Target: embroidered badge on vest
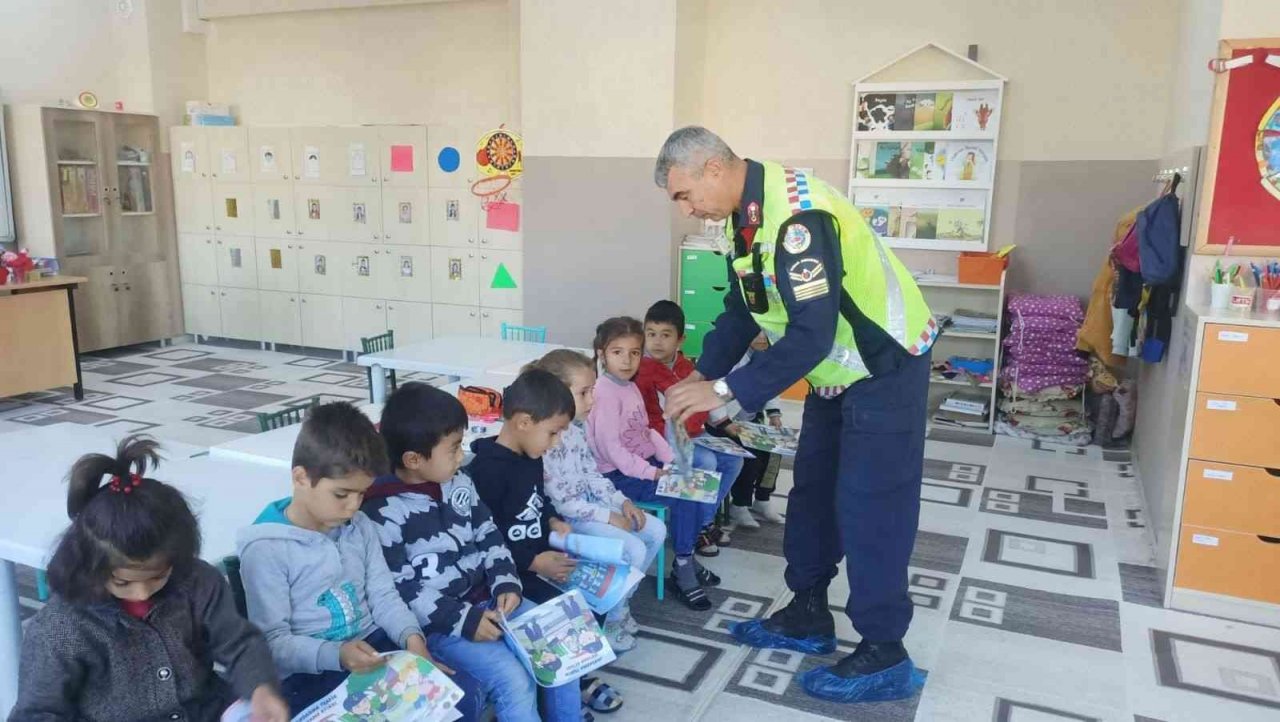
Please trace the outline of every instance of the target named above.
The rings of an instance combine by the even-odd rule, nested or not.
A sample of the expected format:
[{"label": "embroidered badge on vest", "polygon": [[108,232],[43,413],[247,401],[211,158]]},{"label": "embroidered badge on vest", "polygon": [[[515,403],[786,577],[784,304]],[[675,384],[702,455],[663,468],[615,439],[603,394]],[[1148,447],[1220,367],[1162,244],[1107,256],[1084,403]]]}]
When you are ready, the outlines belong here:
[{"label": "embroidered badge on vest", "polygon": [[784,237],[783,244],[784,249],[791,254],[796,255],[801,254],[809,248],[811,243],[811,234],[808,228],[802,224],[796,223],[787,227]]},{"label": "embroidered badge on vest", "polygon": [[760,225],[760,208],[759,203],[752,201],[747,205],[747,218],[748,224],[756,226]]}]

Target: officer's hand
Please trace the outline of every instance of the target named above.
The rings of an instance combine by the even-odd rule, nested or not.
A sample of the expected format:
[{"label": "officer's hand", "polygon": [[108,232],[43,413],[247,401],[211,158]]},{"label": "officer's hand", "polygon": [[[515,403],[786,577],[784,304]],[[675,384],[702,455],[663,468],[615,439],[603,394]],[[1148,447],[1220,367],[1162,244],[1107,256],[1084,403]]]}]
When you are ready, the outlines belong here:
[{"label": "officer's hand", "polygon": [[672,389],[678,388],[684,385],[705,381],[705,377],[700,372],[695,370],[690,374],[673,385],[669,387],[668,392]]},{"label": "officer's hand", "polygon": [[691,382],[687,379],[669,388],[666,393],[665,404],[666,416],[674,422],[682,424],[694,413],[707,412],[723,406],[724,402],[715,393],[712,382],[703,380]]}]

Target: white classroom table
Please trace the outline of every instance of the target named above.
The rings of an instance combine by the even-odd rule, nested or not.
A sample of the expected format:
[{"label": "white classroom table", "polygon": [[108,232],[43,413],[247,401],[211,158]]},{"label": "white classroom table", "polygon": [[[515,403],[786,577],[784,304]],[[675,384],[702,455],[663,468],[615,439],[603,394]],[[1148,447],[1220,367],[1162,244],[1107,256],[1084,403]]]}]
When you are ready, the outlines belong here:
[{"label": "white classroom table", "polygon": [[372,369],[371,395],[374,403],[385,403],[386,391],[385,370],[389,369],[432,373],[464,378],[482,375],[494,369],[527,363],[560,346],[552,344],[515,341],[469,336],[445,336],[421,343],[408,345],[387,351],[361,355],[357,359],[358,364]]},{"label": "white classroom table", "polygon": [[[489,374],[507,376],[513,378],[519,375],[524,366],[533,359],[527,359],[527,360],[515,362],[494,368],[489,369]],[[591,350],[571,347],[566,347],[571,350],[575,351],[589,358],[594,358],[594,354]]]},{"label": "white classroom table", "polygon": [[[287,470],[291,468],[292,454],[300,429],[301,424],[293,424],[284,427],[264,432],[246,435],[225,443],[210,447],[209,452],[210,457],[215,459],[260,464]],[[376,424],[381,418],[382,404],[363,403],[357,407]]]},{"label": "white classroom table", "polygon": [[[0,504],[0,718],[6,717],[16,700],[21,633],[15,565],[19,563],[43,570],[58,538],[69,523],[66,513],[66,476],[74,461],[84,454],[94,452],[113,454],[117,441],[127,434],[88,426],[64,423],[0,434],[0,446],[6,455],[4,492],[14,503]],[[159,439],[163,461],[147,475],[172,484],[186,495],[201,523],[203,557],[213,563],[234,552],[236,530],[251,523],[266,503],[290,494],[289,474],[264,466],[215,460],[205,456],[191,457],[204,451],[201,447]]]}]

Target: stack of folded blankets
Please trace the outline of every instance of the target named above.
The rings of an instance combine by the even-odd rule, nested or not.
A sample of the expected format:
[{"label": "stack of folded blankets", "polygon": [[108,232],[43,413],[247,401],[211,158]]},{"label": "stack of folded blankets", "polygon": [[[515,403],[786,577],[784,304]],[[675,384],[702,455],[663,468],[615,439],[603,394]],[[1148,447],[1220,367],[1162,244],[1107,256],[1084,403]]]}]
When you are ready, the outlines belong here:
[{"label": "stack of folded blankets", "polygon": [[1001,393],[997,431],[1007,435],[1081,446],[1091,442],[1091,428],[1082,413],[1081,398],[1088,369],[1087,361],[1075,353],[1077,333],[1084,316],[1082,305],[1075,296],[1045,296],[1029,295],[1013,295],[1008,302],[1007,316],[1010,320],[1010,330],[1003,342],[1005,357],[999,380]]}]

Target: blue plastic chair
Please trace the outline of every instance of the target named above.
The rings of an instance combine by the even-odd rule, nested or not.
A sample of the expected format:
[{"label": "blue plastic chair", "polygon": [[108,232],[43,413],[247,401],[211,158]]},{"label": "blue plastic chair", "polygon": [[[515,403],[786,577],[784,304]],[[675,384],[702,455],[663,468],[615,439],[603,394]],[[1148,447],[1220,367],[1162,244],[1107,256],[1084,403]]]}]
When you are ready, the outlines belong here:
[{"label": "blue plastic chair", "polygon": [[45,570],[36,570],[37,597],[40,602],[48,602],[50,595],[47,579],[47,574]]},{"label": "blue plastic chair", "polygon": [[[665,540],[660,548],[655,561],[657,566],[656,575],[656,598],[661,601],[665,595],[665,581],[666,567],[665,563],[666,553],[666,545]],[[632,502],[636,507],[652,513],[667,525],[668,519],[668,508],[663,504],[652,502]]]},{"label": "blue plastic chair", "polygon": [[505,341],[522,341],[540,343],[546,343],[547,326],[524,326],[514,325],[503,322],[501,325],[501,338]]}]

